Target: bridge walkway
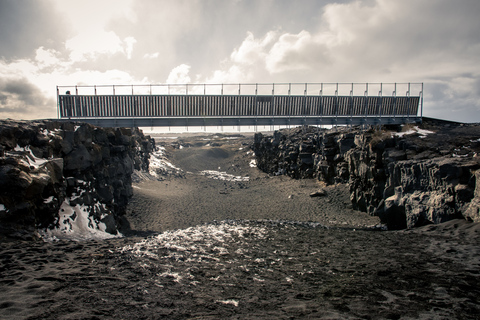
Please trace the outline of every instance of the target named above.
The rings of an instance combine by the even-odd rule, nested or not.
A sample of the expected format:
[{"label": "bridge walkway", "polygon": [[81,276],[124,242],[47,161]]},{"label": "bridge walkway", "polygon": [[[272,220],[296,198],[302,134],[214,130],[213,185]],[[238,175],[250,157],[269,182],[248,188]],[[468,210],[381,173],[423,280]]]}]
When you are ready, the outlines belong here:
[{"label": "bridge walkway", "polygon": [[353,89],[349,95],[338,95],[338,88],[333,95],[311,95],[273,94],[269,95],[249,94],[194,94],[96,94],[78,94],[77,89],[74,94],[58,94],[58,108],[59,118],[89,122],[101,126],[183,126],[292,125],[348,125],[371,124],[392,124],[421,121],[421,117],[423,98],[423,85],[418,95],[410,95],[410,89],[406,95],[398,96],[395,90],[391,96],[384,96],[381,90],[378,95],[369,95],[367,90],[361,95],[353,95]]}]

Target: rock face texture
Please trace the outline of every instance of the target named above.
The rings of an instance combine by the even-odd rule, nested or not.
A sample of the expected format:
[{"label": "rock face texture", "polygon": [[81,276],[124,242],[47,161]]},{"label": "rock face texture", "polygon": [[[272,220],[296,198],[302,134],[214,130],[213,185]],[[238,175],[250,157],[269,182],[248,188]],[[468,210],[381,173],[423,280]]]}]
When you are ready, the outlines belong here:
[{"label": "rock face texture", "polygon": [[265,136],[260,133],[256,133],[253,148],[256,154],[258,167],[267,173],[276,174],[285,174],[293,178],[315,178],[328,184],[341,183],[349,183],[352,204],[354,208],[380,217],[389,229],[411,228],[431,223],[438,223],[461,217],[474,221],[480,221],[480,156],[480,126],[475,124],[458,124],[426,119],[420,128],[409,125],[402,127],[389,127],[361,129],[357,127],[326,130],[314,128],[298,128],[273,132],[273,136]]},{"label": "rock face texture", "polygon": [[72,229],[79,215],[84,215],[88,227],[116,235],[129,199],[132,195],[131,175],[134,169],[148,171],[150,153],[154,150],[154,140],[144,136],[138,129],[116,128],[100,128],[82,123],[47,121],[0,121],[0,233],[28,238],[32,236],[37,229],[46,228],[55,228]]}]

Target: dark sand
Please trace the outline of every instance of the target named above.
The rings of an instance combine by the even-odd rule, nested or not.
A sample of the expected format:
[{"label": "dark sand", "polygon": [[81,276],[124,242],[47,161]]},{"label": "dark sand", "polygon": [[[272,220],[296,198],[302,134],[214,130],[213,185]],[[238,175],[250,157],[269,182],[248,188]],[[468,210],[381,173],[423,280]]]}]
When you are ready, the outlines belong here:
[{"label": "dark sand", "polygon": [[[329,226],[367,227],[379,224],[379,219],[351,209],[347,185],[326,186],[314,179],[302,180],[294,180],[285,176],[270,176],[249,165],[254,156],[246,143],[252,141],[243,139],[218,139],[211,141],[198,136],[182,139],[183,145],[192,146],[175,149],[167,145],[167,151],[174,165],[183,170],[183,178],[170,177],[163,181],[146,181],[135,185],[135,196],[132,200],[128,216],[132,229],[144,231],[161,231],[188,227],[215,220],[236,219],[256,220],[261,219],[300,221],[314,221]],[[199,174],[202,170],[215,170],[242,177],[249,177],[249,181],[240,182],[216,180]],[[322,189],[326,192],[326,196],[310,197],[310,194]]]},{"label": "dark sand", "polygon": [[[459,220],[409,231],[378,231],[378,218],[351,210],[346,185],[324,187],[315,180],[298,181],[282,176],[270,177],[249,166],[252,156],[240,139],[216,139],[212,142],[197,136],[183,139],[183,149],[166,146],[172,163],[183,171],[179,176],[171,175],[163,181],[146,181],[135,184],[135,193],[127,216],[132,230],[124,232],[129,237],[101,241],[38,243],[19,241],[3,241],[0,251],[0,319],[334,319],[480,319],[480,225]],[[251,180],[238,182],[216,180],[197,174],[203,170],[216,170],[243,177],[249,176]],[[163,232],[167,233],[136,246],[147,235]],[[215,223],[202,227],[182,229],[225,219],[234,219],[228,223]],[[326,197],[309,197],[320,188],[325,188]],[[285,224],[278,220],[299,222]],[[247,230],[239,235],[238,229]],[[187,234],[204,236],[196,238]]]}]

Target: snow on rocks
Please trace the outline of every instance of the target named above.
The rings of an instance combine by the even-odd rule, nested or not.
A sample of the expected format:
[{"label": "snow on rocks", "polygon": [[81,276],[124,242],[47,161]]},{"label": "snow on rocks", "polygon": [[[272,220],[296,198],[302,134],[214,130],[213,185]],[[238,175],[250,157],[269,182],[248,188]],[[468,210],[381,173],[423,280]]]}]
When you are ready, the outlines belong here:
[{"label": "snow on rocks", "polygon": [[[80,222],[82,212],[88,212],[88,220],[95,222],[94,229],[117,235],[120,219],[133,193],[131,176],[134,170],[148,171],[149,154],[154,150],[154,140],[144,136],[138,129],[122,128],[100,128],[84,123],[49,121],[24,121],[0,120],[0,201],[4,208],[0,217],[0,223],[3,233],[28,238],[35,237],[37,229],[54,228],[61,228],[61,222],[58,216],[63,214],[61,210],[72,212],[70,222],[72,226]],[[66,210],[67,205],[74,209]],[[76,231],[81,229],[71,228]]]},{"label": "snow on rocks", "polygon": [[121,233],[117,232],[117,234],[108,233],[106,224],[100,221],[93,216],[89,214],[89,207],[84,205],[79,205],[71,206],[68,200],[65,200],[62,204],[60,208],[58,217],[56,221],[57,227],[50,229],[49,228],[41,230],[40,233],[45,241],[52,241],[64,239],[77,241],[95,239],[99,240],[117,237],[122,237]]},{"label": "snow on rocks", "polygon": [[402,137],[406,135],[417,134],[421,136],[422,138],[430,134],[434,134],[435,132],[433,131],[422,129],[417,126],[413,126],[415,127],[409,129],[409,130],[402,132],[398,132],[394,133],[395,136]]},{"label": "snow on rocks", "polygon": [[157,178],[162,175],[174,174],[178,174],[183,171],[179,168],[175,167],[168,159],[166,155],[166,151],[165,147],[161,146],[157,146],[154,152],[152,152],[149,160],[150,166],[149,164],[150,171],[149,169],[149,174]]}]

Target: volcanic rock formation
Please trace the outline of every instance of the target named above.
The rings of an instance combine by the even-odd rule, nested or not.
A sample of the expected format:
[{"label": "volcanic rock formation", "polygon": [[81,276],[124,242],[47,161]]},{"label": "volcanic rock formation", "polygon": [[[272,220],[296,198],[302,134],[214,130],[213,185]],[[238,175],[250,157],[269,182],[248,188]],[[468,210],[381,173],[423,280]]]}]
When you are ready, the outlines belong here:
[{"label": "volcanic rock formation", "polygon": [[80,215],[84,216],[87,227],[116,235],[129,199],[133,195],[131,175],[134,170],[148,170],[150,153],[154,150],[154,140],[144,136],[138,129],[114,128],[101,128],[83,123],[48,121],[16,121],[6,120],[0,122],[0,231],[5,234],[27,238],[31,238],[37,229],[52,227],[62,228],[66,232],[73,228]]},{"label": "volcanic rock formation", "polygon": [[266,172],[273,174],[285,174],[297,179],[306,178],[315,178],[328,184],[341,183],[349,183],[353,208],[378,216],[391,229],[411,228],[431,223],[439,223],[456,218],[464,218],[475,222],[480,221],[480,164],[480,126],[476,124],[463,124],[440,121],[426,118],[420,128],[412,125],[361,128],[357,127],[346,127],[326,130],[309,127],[275,131],[272,136],[266,136],[260,133],[256,133],[253,148],[256,154],[258,167]]}]

